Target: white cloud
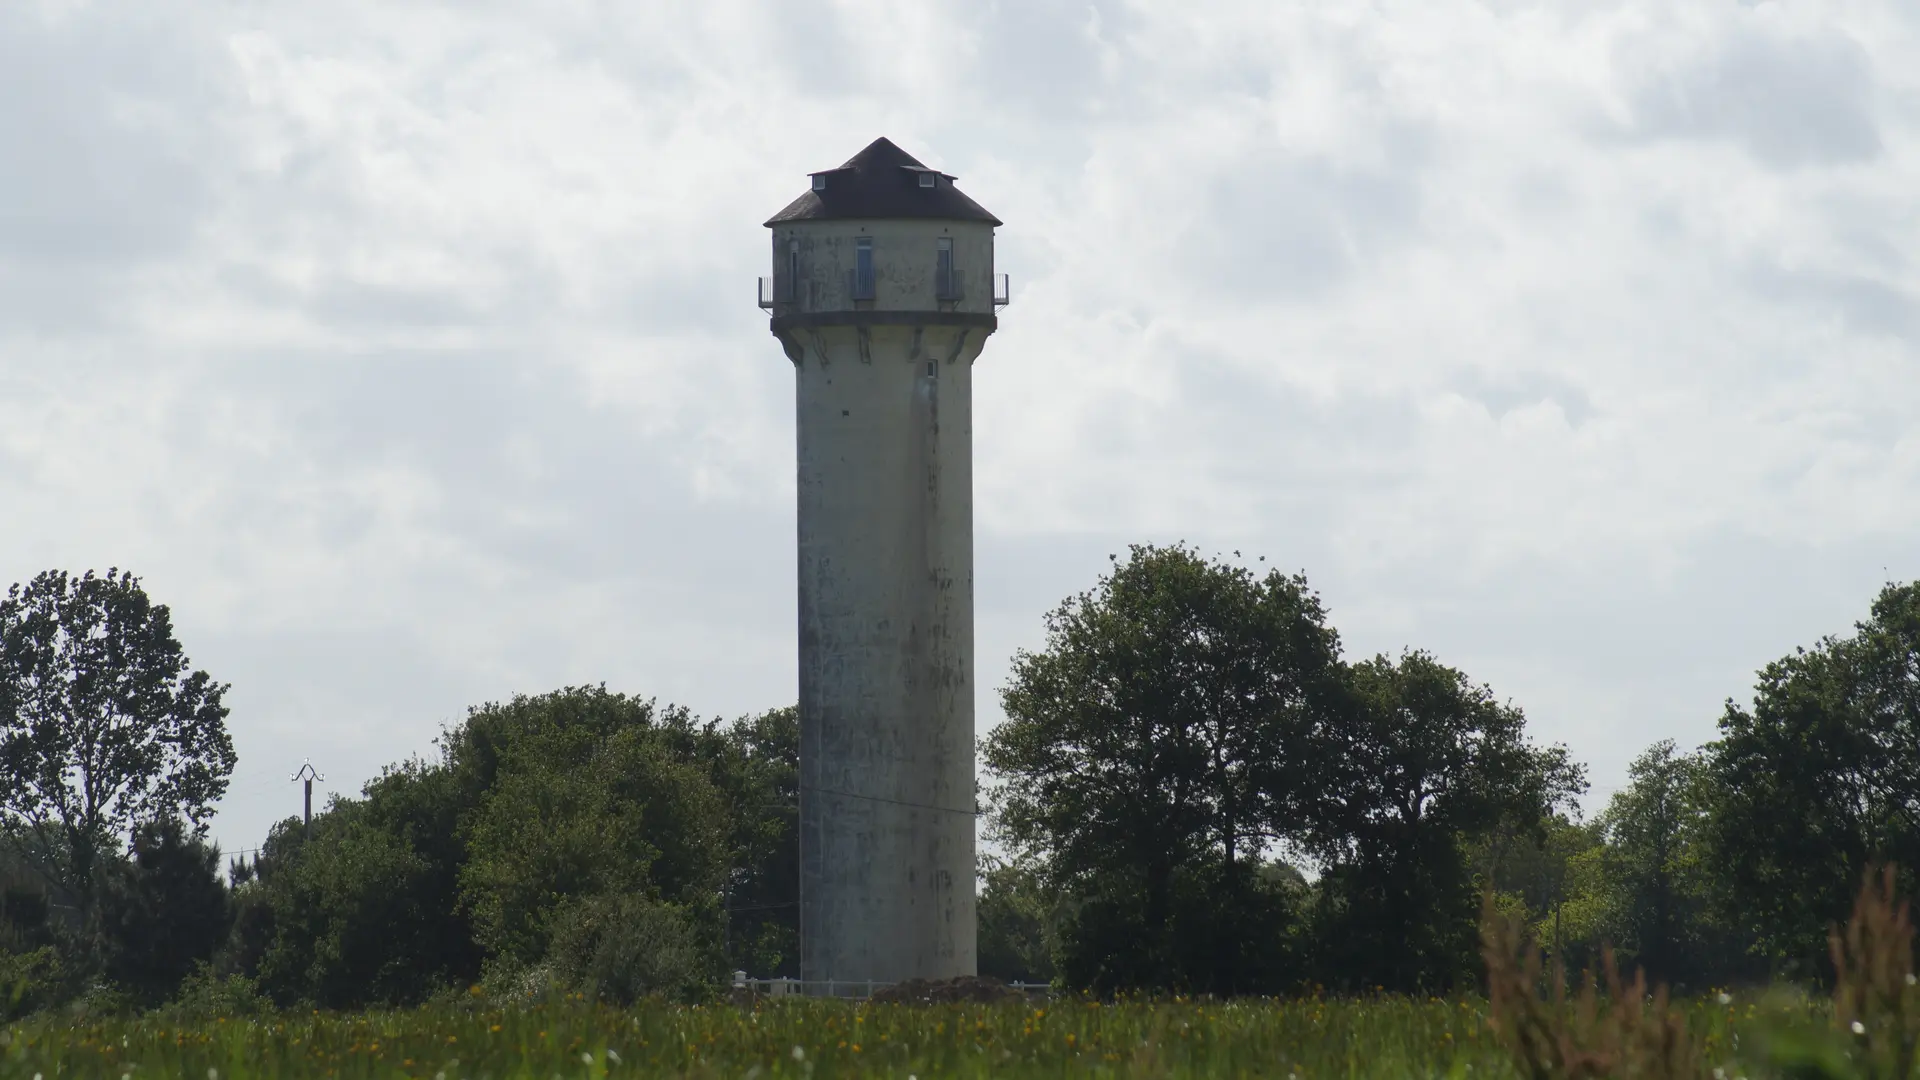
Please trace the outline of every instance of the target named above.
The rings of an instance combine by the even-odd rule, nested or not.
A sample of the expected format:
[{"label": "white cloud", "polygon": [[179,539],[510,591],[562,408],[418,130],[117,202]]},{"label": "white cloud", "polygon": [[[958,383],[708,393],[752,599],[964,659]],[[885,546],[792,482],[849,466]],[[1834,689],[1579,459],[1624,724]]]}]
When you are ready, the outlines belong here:
[{"label": "white cloud", "polygon": [[49,567],[130,566],[170,605],[195,660],[232,682],[242,764],[219,833],[243,848],[297,795],[279,776],[310,755],[344,791],[487,698],[592,680],[730,714],[793,700],[790,370],[746,296],[767,255],[761,222],[818,169],[884,133],[948,172],[1004,220],[999,252],[1017,295],[980,364],[976,420],[982,723],[1013,647],[1037,642],[1040,616],[1130,541],[1181,538],[1307,570],[1355,652],[1426,645],[1513,697],[1613,783],[1637,748],[1666,734],[1697,741],[1762,662],[1855,618],[1884,577],[1920,577],[1920,363],[1914,355],[1920,39],[1895,3],[1678,5],[1632,0],[1555,4],[1454,0],[1386,9],[1289,3],[877,3],[452,4],[420,2],[286,7],[106,3],[0,6],[0,581]]}]

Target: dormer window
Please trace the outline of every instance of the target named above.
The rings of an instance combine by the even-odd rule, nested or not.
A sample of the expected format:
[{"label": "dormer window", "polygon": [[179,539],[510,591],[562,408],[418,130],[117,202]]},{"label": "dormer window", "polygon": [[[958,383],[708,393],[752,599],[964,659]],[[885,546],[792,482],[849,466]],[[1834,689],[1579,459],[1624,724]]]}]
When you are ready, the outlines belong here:
[{"label": "dormer window", "polygon": [[936,186],[937,178],[936,174],[929,172],[921,172],[918,177],[918,183],[920,188],[933,188]]},{"label": "dormer window", "polygon": [[816,192],[824,191],[827,186],[827,177],[825,173],[813,174],[811,178],[811,189]]}]

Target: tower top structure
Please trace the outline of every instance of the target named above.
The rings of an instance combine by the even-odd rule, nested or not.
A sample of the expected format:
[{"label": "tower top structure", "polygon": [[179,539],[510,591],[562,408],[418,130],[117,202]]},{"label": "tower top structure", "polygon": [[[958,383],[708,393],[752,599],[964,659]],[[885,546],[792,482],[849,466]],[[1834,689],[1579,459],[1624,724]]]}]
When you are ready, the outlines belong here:
[{"label": "tower top structure", "polygon": [[767,227],[807,220],[890,219],[928,219],[979,222],[998,227],[1002,222],[954,186],[955,177],[924,165],[886,138],[881,136],[838,168],[811,173],[811,188],[763,224]]}]

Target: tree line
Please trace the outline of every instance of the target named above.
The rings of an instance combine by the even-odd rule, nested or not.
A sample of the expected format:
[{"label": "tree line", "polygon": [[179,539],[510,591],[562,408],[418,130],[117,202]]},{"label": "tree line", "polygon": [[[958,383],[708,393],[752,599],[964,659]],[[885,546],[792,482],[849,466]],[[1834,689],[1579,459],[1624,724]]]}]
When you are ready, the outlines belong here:
[{"label": "tree line", "polygon": [[[1680,988],[1826,976],[1826,938],[1869,864],[1920,865],[1920,584],[1886,586],[1851,635],[1824,638],[1762,669],[1750,704],[1725,703],[1716,740],[1691,751],[1660,741],[1633,763],[1628,784],[1589,818],[1578,809],[1585,773],[1563,748],[1531,740],[1520,708],[1423,650],[1350,660],[1308,581],[1175,547],[1137,546],[1047,616],[1044,644],[1018,654],[1000,697],[1007,719],[982,741],[981,972],[1102,993],[1446,992],[1477,985],[1476,919],[1487,896],[1578,969],[1606,946]],[[476,706],[424,756],[400,763],[312,818],[277,823],[256,857],[222,862],[205,829],[234,764],[221,685],[188,664],[168,617],[129,574],[43,574],[0,599],[0,972],[14,1012],[74,1001],[124,1009],[204,997],[333,1008],[410,1004],[447,994],[576,991],[612,998],[709,996],[731,970],[797,975],[797,715],[788,707],[725,722],[594,686]]]}]

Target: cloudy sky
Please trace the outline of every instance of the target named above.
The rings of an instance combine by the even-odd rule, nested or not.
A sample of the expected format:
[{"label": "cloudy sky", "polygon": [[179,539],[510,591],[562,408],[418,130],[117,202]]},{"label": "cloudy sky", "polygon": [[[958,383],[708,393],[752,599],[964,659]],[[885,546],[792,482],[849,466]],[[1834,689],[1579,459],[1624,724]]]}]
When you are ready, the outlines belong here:
[{"label": "cloudy sky", "polygon": [[46,568],[129,567],[167,604],[194,662],[228,682],[241,763],[215,832],[231,851],[299,805],[288,776],[307,756],[346,793],[487,699],[598,681],[729,717],[795,699],[791,371],[752,299],[769,247],[760,221],[877,135],[891,136],[1004,219],[998,254],[1015,296],[976,370],[979,725],[991,726],[1009,655],[1040,640],[1040,616],[1131,542],[1181,540],[1307,572],[1355,655],[1425,646],[1524,707],[1540,737],[1570,743],[1604,796],[1649,741],[1701,742],[1762,663],[1859,619],[1882,581],[1920,577],[1920,273],[1920,9],[1908,3],[1589,0],[761,2],[204,2],[0,0],[0,586]]}]

